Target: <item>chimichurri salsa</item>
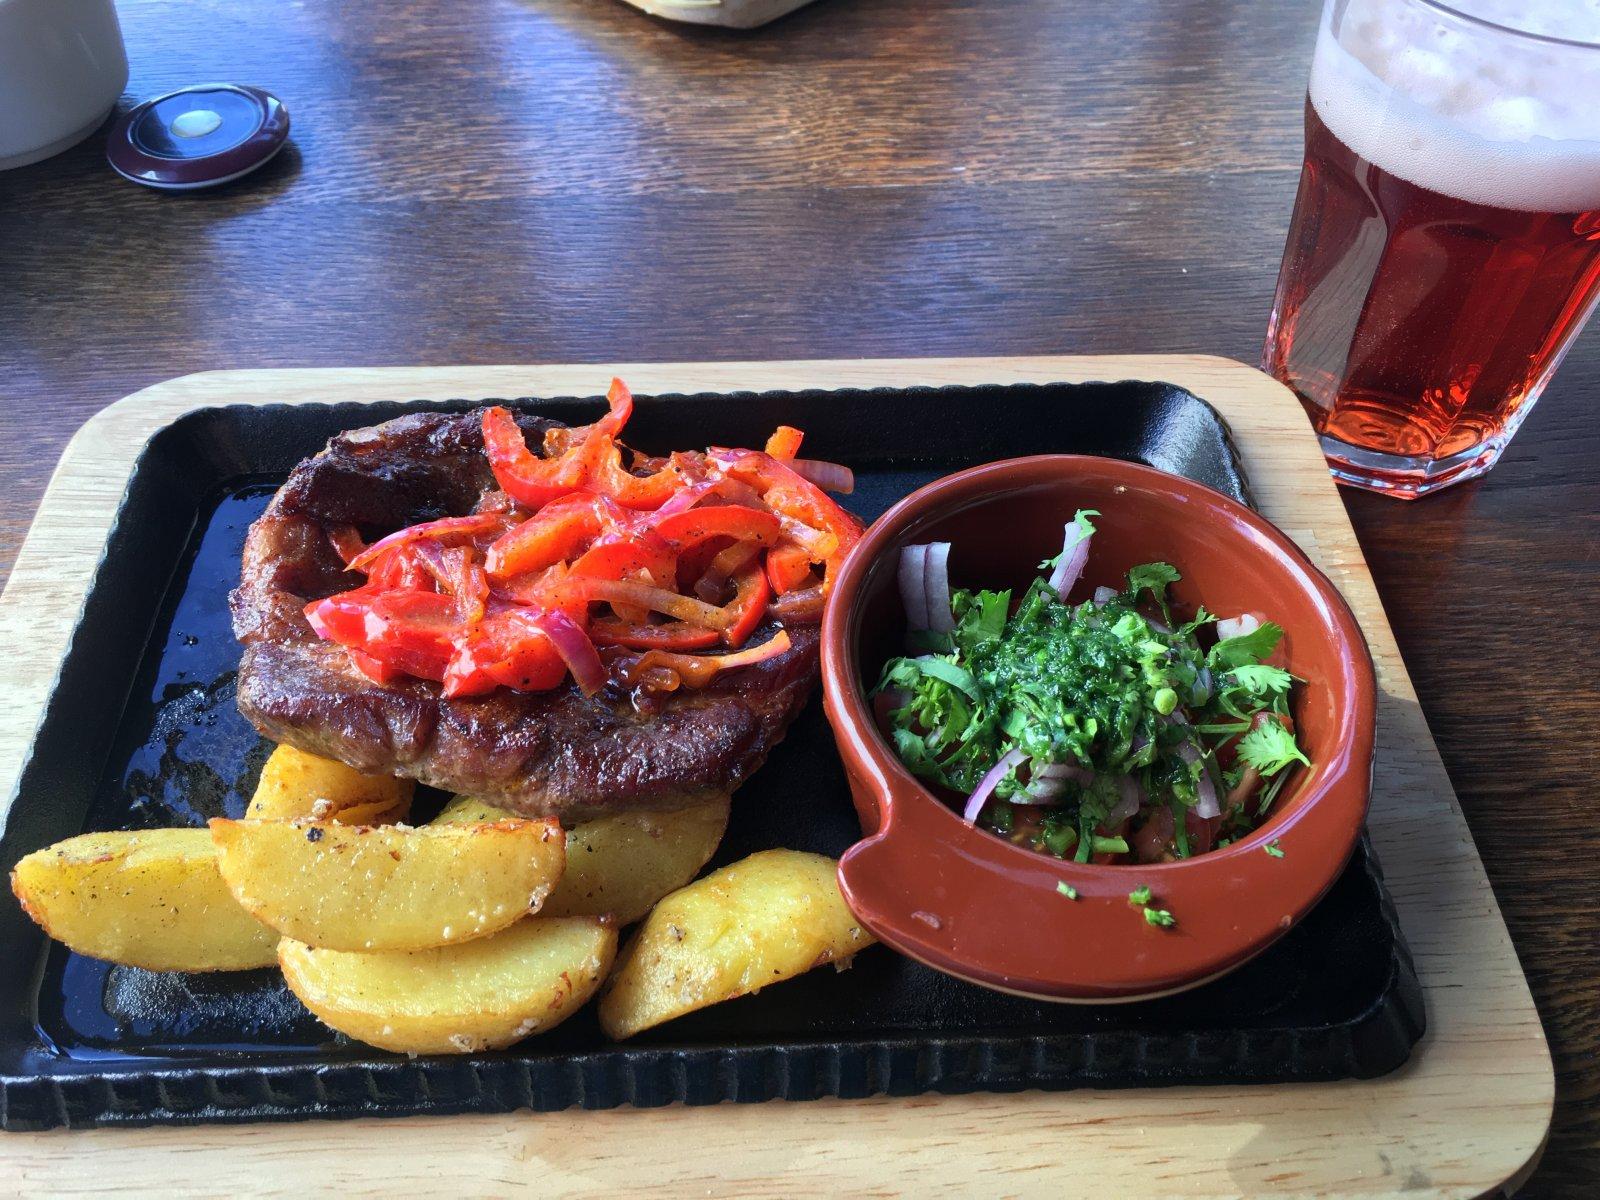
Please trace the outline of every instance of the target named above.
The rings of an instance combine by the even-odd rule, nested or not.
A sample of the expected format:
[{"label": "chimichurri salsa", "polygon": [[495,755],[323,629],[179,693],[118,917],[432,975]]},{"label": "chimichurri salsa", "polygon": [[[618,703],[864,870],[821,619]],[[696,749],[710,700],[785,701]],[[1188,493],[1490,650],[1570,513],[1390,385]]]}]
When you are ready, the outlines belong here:
[{"label": "chimichurri salsa", "polygon": [[1296,739],[1288,701],[1296,678],[1268,661],[1284,632],[1255,613],[1221,619],[1201,608],[1186,620],[1173,613],[1167,590],[1182,577],[1172,565],[1156,561],[1130,570],[1119,588],[1102,586],[1077,604],[1068,600],[1086,565],[1095,512],[1081,510],[1067,526],[1063,550],[1018,599],[1008,591],[951,591],[947,577],[948,543],[909,547],[901,553],[900,584],[914,653],[889,661],[873,694],[879,722],[912,774],[965,799],[964,819],[1033,850],[1082,862],[1145,863],[1185,858],[1223,846],[1251,831],[1264,819],[1296,763],[1310,765]]}]

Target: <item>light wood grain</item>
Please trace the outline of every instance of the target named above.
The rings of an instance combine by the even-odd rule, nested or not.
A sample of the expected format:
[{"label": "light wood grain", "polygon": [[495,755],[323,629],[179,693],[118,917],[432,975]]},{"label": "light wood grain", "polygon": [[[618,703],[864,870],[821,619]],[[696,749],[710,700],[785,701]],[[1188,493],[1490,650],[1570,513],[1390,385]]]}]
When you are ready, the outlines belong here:
[{"label": "light wood grain", "polygon": [[1428,994],[1429,1032],[1406,1067],[1382,1080],[1319,1085],[952,1097],[477,1117],[18,1135],[0,1139],[0,1175],[25,1194],[54,1195],[111,1186],[168,1188],[175,1174],[208,1191],[498,1194],[653,1195],[934,1194],[1177,1196],[1305,1195],[1454,1197],[1479,1195],[1530,1172],[1550,1121],[1554,1085],[1549,1054],[1526,984],[1344,511],[1295,400],[1276,384],[1240,364],[1200,355],[226,372],[188,376],[149,388],[101,411],[69,443],[0,603],[0,644],[32,643],[37,652],[13,665],[0,700],[0,796],[8,807],[23,754],[133,459],[148,434],[184,411],[211,404],[594,393],[612,372],[642,391],[1151,378],[1183,384],[1211,401],[1232,425],[1261,510],[1297,538],[1350,599],[1371,643],[1383,695],[1371,830]]}]

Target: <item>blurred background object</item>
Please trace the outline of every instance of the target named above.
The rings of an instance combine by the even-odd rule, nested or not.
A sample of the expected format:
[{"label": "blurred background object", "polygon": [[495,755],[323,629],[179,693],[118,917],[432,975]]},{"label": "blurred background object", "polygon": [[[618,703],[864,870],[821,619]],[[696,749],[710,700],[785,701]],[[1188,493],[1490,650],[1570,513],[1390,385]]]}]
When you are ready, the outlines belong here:
[{"label": "blurred background object", "polygon": [[624,0],[630,4],[654,16],[687,23],[744,28],[752,28],[762,25],[808,4],[812,0]]},{"label": "blurred background object", "polygon": [[0,170],[23,166],[57,154],[89,136],[109,115],[128,80],[128,66],[118,16],[112,0],[0,0]]}]

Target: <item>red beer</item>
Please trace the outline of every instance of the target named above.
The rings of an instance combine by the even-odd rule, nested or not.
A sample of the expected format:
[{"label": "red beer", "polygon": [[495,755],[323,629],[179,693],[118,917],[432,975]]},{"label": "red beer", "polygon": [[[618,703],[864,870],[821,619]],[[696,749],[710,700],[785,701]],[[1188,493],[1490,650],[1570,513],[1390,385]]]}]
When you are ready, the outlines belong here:
[{"label": "red beer", "polygon": [[[1584,193],[1588,160],[1568,152],[1550,171],[1561,176],[1545,188],[1537,171],[1541,143],[1530,142],[1501,167],[1506,177],[1475,177],[1473,168],[1494,166],[1490,143],[1451,128],[1414,105],[1372,116],[1376,104],[1407,105],[1352,56],[1321,47],[1306,112],[1305,160],[1263,356],[1263,367],[1297,392],[1311,416],[1336,477],[1410,498],[1488,469],[1525,416],[1600,296],[1600,186],[1589,208],[1552,211],[1483,202],[1486,194],[1512,203]],[[1326,123],[1318,101],[1390,163],[1389,170],[1352,149]],[[1472,198],[1421,185],[1449,183],[1452,171]],[[1373,20],[1393,19],[1400,0],[1382,0]],[[1454,138],[1433,156],[1408,157],[1412,146],[1435,147]],[[1595,182],[1600,185],[1600,143],[1594,145]],[[1329,12],[1336,22],[1346,5],[1333,0]]]}]

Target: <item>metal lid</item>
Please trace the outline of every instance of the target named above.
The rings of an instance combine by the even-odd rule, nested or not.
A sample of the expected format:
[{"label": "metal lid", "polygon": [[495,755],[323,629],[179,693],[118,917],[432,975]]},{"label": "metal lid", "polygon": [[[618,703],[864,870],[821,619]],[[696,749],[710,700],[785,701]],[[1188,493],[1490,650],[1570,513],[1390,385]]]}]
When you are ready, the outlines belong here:
[{"label": "metal lid", "polygon": [[264,165],[284,146],[289,130],[289,113],[275,96],[259,88],[229,84],[194,85],[141,103],[118,119],[108,137],[106,155],[111,167],[127,179],[163,190],[189,190],[215,186],[236,179]]}]

